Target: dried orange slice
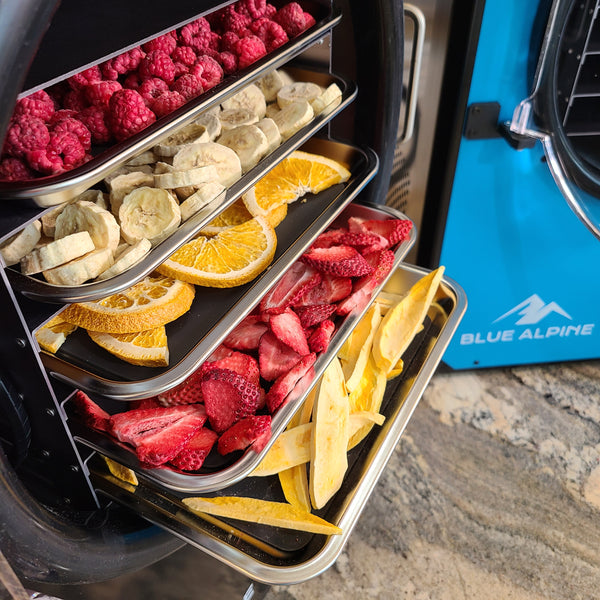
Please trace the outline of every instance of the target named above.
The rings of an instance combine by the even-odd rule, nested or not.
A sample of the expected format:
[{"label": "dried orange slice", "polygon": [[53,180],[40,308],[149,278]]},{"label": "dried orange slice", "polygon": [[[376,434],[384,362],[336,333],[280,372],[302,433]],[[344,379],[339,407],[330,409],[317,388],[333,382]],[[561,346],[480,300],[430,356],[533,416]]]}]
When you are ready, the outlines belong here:
[{"label": "dried orange slice", "polygon": [[238,225],[251,219],[252,216],[247,209],[241,199],[238,199],[226,209],[214,218],[207,226],[207,228],[220,228]]},{"label": "dried orange slice", "polygon": [[61,314],[56,316],[49,321],[42,327],[36,331],[35,336],[41,349],[51,353],[56,353],[65,341],[68,335],[77,329],[77,326],[65,321]]},{"label": "dried orange slice", "polygon": [[295,201],[308,193],[318,193],[336,184],[347,181],[351,174],[345,166],[338,162],[327,157],[300,151],[295,151],[277,165],[259,181],[242,198],[249,212],[254,216],[265,215],[271,210],[283,204],[288,204]]},{"label": "dried orange slice", "polygon": [[98,345],[119,358],[134,365],[154,367],[167,366],[169,361],[169,355],[167,343],[167,337],[164,325],[153,329],[134,333],[122,333],[124,334],[87,331],[90,338]]},{"label": "dried orange slice", "polygon": [[276,249],[277,241],[275,231],[265,217],[256,217],[238,225],[221,230],[214,236],[201,235],[181,247],[162,264],[157,268],[162,274],[198,285],[209,287],[233,287],[244,284],[252,280],[266,268],[272,260]]},{"label": "dried orange slice", "polygon": [[92,331],[110,333],[132,333],[149,330],[175,320],[189,310],[195,294],[194,286],[156,273],[145,278],[126,290],[99,300],[71,304],[61,314],[64,320]]}]

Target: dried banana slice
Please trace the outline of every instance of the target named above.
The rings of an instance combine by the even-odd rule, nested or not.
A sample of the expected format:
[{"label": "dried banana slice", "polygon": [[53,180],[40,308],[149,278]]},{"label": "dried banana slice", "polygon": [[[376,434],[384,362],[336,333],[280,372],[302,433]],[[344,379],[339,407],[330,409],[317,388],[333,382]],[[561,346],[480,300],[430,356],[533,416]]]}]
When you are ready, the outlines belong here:
[{"label": "dried banana slice", "polygon": [[113,252],[108,248],[102,248],[91,252],[81,257],[75,259],[67,263],[48,270],[42,271],[45,278],[50,284],[69,286],[79,285],[87,281],[96,277],[113,263]]},{"label": "dried banana slice", "polygon": [[226,188],[218,182],[208,182],[198,187],[197,191],[195,192],[180,204],[181,220],[185,221],[215,199],[222,194],[224,199]]},{"label": "dried banana slice", "polygon": [[48,270],[60,265],[66,263],[95,249],[94,243],[88,231],[81,231],[56,240],[45,245],[38,247],[21,259],[20,264],[22,273],[27,274],[33,274]]},{"label": "dried banana slice", "polygon": [[207,142],[211,140],[206,126],[197,122],[193,122],[165,139],[154,147],[154,152],[161,157],[173,157],[185,144],[194,143]]},{"label": "dried banana slice", "polygon": [[210,181],[214,181],[218,179],[218,173],[215,165],[208,165],[182,170],[173,170],[167,173],[154,175],[154,185],[159,188],[172,189],[188,186],[196,186]]},{"label": "dried banana slice", "polygon": [[310,101],[312,107],[315,115],[317,115],[327,108],[333,109],[341,103],[342,96],[342,92],[337,84],[333,83],[325,89],[325,90],[321,95]]},{"label": "dried banana slice", "polygon": [[213,165],[217,168],[218,180],[223,186],[228,187],[240,178],[242,173],[240,160],[236,153],[230,148],[215,142],[206,142],[208,143],[192,144],[187,146],[180,150],[173,158],[173,167],[177,170],[184,170],[204,166]]},{"label": "dried banana slice", "polygon": [[256,123],[259,119],[257,114],[246,108],[237,108],[233,109],[223,110],[220,114],[219,118],[221,122],[222,134],[227,131],[243,125],[250,125]]},{"label": "dried banana slice", "polygon": [[144,238],[132,245],[127,244],[125,248],[120,253],[115,255],[115,259],[114,263],[98,275],[97,280],[104,280],[115,276],[125,271],[142,259],[150,250],[152,246],[151,242]]},{"label": "dried banana slice", "polygon": [[257,80],[256,84],[263,93],[263,94],[267,103],[276,101],[279,90],[287,83],[291,83],[290,81],[286,81],[280,70],[273,70]]},{"label": "dried banana slice", "polygon": [[218,139],[218,143],[225,145],[235,151],[239,158],[241,163],[242,173],[245,173],[258,164],[260,160],[267,152],[269,148],[268,140],[262,130],[254,125],[244,125],[224,132]]},{"label": "dried banana slice", "polygon": [[21,259],[32,251],[38,243],[41,237],[42,226],[41,221],[37,220],[30,223],[23,229],[4,243],[0,249],[0,253],[6,265],[9,266],[19,263]]},{"label": "dried banana slice", "polygon": [[295,101],[304,100],[311,102],[320,96],[324,91],[322,87],[317,84],[310,82],[296,82],[291,84],[285,85],[277,92],[277,102],[280,108],[284,108]]},{"label": "dried banana slice", "polygon": [[300,100],[288,104],[272,117],[276,124],[284,141],[297,132],[314,118],[314,112],[311,106],[307,100]]},{"label": "dried banana slice", "polygon": [[139,170],[126,173],[122,173],[111,179],[107,184],[109,191],[110,204],[113,215],[118,216],[120,207],[124,197],[136,188],[146,186],[152,186],[154,183],[154,178],[151,170]]},{"label": "dried banana slice", "polygon": [[256,114],[259,120],[265,116],[266,108],[266,102],[264,94],[256,84],[251,84],[246,86],[241,90],[220,104],[223,110],[243,108],[247,109]]},{"label": "dried banana slice", "polygon": [[215,110],[205,112],[195,120],[195,123],[204,127],[209,137],[209,141],[213,141],[221,134],[221,122],[219,117],[221,110],[218,105]]},{"label": "dried banana slice", "polygon": [[125,166],[137,167],[145,165],[153,165],[156,161],[156,156],[152,150],[147,150],[134,157],[127,162]]},{"label": "dried banana slice", "polygon": [[273,119],[266,117],[256,123],[256,125],[266,136],[268,144],[268,148],[266,154],[270,153],[280,145],[282,140],[278,127]]}]

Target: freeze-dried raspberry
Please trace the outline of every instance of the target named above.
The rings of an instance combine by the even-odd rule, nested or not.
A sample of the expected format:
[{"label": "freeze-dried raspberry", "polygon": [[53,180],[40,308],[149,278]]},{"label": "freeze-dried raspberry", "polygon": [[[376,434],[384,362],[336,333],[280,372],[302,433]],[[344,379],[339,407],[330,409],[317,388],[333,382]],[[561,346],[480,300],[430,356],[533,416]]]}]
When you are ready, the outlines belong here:
[{"label": "freeze-dried raspberry", "polygon": [[65,119],[72,118],[77,118],[78,113],[79,112],[71,109],[59,109],[61,110],[56,110],[54,114],[48,123],[48,126],[52,126],[56,124]]},{"label": "freeze-dried raspberry", "polygon": [[169,85],[174,81],[175,75],[175,67],[173,61],[170,56],[161,50],[155,50],[146,55],[142,60],[138,68],[138,72],[142,80],[153,77],[157,77],[163,80]]},{"label": "freeze-dried raspberry", "polygon": [[169,33],[159,36],[143,44],[142,48],[145,52],[149,53],[155,50],[161,50],[170,55],[171,55],[177,46],[176,34],[173,32],[169,32]]},{"label": "freeze-dried raspberry", "polygon": [[219,54],[219,62],[221,63],[224,73],[229,74],[236,72],[238,69],[238,60],[237,55],[232,52],[224,51]]},{"label": "freeze-dried raspberry", "polygon": [[179,93],[187,101],[203,93],[203,88],[199,79],[190,73],[187,73],[178,78],[171,87],[172,90]]},{"label": "freeze-dried raspberry", "polygon": [[69,132],[75,134],[81,144],[85,150],[89,150],[91,146],[91,134],[88,128],[81,120],[74,118],[66,118],[57,123],[52,129],[51,133],[58,134]]},{"label": "freeze-dried raspberry", "polygon": [[51,97],[43,90],[39,90],[17,101],[13,115],[14,117],[24,115],[40,118],[42,121],[46,122],[51,118],[55,111],[54,103]]},{"label": "freeze-dried raspberry", "polygon": [[32,179],[34,178],[34,174],[31,170],[21,159],[13,157],[6,157],[0,161],[0,181],[22,181]]},{"label": "freeze-dried raspberry", "polygon": [[211,30],[208,23],[204,18],[184,26],[181,31],[181,38],[184,44],[201,53],[208,49],[218,50],[220,38],[219,34]]},{"label": "freeze-dried raspberry", "polygon": [[191,41],[198,33],[202,32],[206,32],[211,30],[211,26],[207,19],[201,17],[186,25],[181,29],[180,34],[180,38],[186,46],[193,46]]},{"label": "freeze-dried raspberry", "polygon": [[78,112],[89,106],[89,103],[83,88],[71,90],[65,94],[62,103],[63,108],[78,111]]},{"label": "freeze-dried raspberry", "polygon": [[143,81],[138,90],[145,102],[146,106],[150,107],[156,98],[170,89],[167,83],[161,79],[156,77],[152,77]]},{"label": "freeze-dried raspberry", "polygon": [[240,40],[240,36],[233,32],[226,32],[221,36],[220,47],[221,51],[230,52],[234,52],[235,44]]},{"label": "freeze-dried raspberry", "polygon": [[142,97],[137,91],[129,89],[123,89],[114,93],[109,102],[109,109],[107,115],[107,123],[110,129],[117,140],[121,141],[140,131],[153,122],[156,118],[153,112],[146,106]]},{"label": "freeze-dried raspberry", "polygon": [[128,74],[123,81],[122,87],[132,89],[138,90],[141,84],[141,81],[137,72],[133,72]]},{"label": "freeze-dried raspberry", "polygon": [[62,157],[64,168],[70,169],[81,164],[86,155],[85,149],[74,132],[67,131],[57,132],[55,131],[50,134],[50,141],[47,148],[47,152],[53,152]]},{"label": "freeze-dried raspberry", "polygon": [[85,109],[78,113],[78,118],[87,128],[90,131],[92,143],[97,144],[104,144],[108,142],[112,139],[112,135],[106,123],[105,117],[106,113],[100,106],[93,106]]},{"label": "freeze-dried raspberry", "polygon": [[176,80],[178,78],[185,74],[189,73],[189,66],[184,64],[185,63],[178,62],[174,62],[175,71],[174,74]]},{"label": "freeze-dried raspberry", "polygon": [[118,79],[119,75],[124,75],[137,69],[145,54],[140,47],[135,47],[107,61],[100,66],[102,74],[105,79],[115,80]]},{"label": "freeze-dried raspberry", "polygon": [[238,57],[238,65],[239,69],[243,69],[262,57],[266,55],[266,49],[264,43],[257,36],[254,35],[242,38],[235,44],[235,52]]},{"label": "freeze-dried raspberry", "polygon": [[108,108],[110,98],[114,92],[122,88],[121,84],[117,81],[108,80],[92,84],[84,88],[87,99],[92,106],[101,106],[104,110]]},{"label": "freeze-dried raspberry", "polygon": [[190,73],[196,77],[200,82],[205,91],[213,87],[222,81],[224,75],[222,67],[214,58],[205,55],[199,57],[197,63],[190,69]]},{"label": "freeze-dried raspberry", "polygon": [[25,156],[27,152],[43,148],[50,142],[50,134],[47,126],[40,118],[26,115],[21,115],[14,120],[8,130],[6,136],[3,149],[3,153],[19,158]]},{"label": "freeze-dried raspberry", "polygon": [[305,12],[297,2],[290,2],[284,6],[274,15],[273,19],[282,26],[290,38],[295,37],[310,27],[315,24],[315,20],[309,13]]},{"label": "freeze-dried raspberry", "polygon": [[258,19],[264,16],[267,6],[266,0],[239,0],[235,5],[236,10],[238,13],[250,16],[253,19]]},{"label": "freeze-dried raspberry", "polygon": [[184,104],[185,104],[186,100],[178,91],[166,91],[155,99],[151,106],[152,110],[158,118],[169,114]]},{"label": "freeze-dried raspberry", "polygon": [[195,50],[190,46],[179,46],[173,51],[172,58],[174,62],[182,63],[188,66],[192,66],[197,60],[197,55]]},{"label": "freeze-dried raspberry", "polygon": [[44,148],[28,152],[26,157],[27,161],[32,168],[43,174],[57,174],[62,172],[65,170],[62,158],[59,155]]},{"label": "freeze-dried raspberry", "polygon": [[263,16],[272,19],[275,14],[276,14],[277,10],[277,8],[273,5],[269,3],[267,3],[265,8],[265,12]]},{"label": "freeze-dried raspberry", "polygon": [[267,52],[270,52],[286,43],[289,39],[287,34],[283,28],[276,22],[264,17],[253,22],[250,26],[250,30],[263,41]]},{"label": "freeze-dried raspberry", "polygon": [[252,21],[252,17],[237,12],[234,5],[230,5],[223,9],[220,20],[220,26],[222,33],[229,31],[239,34],[244,30],[248,28]]},{"label": "freeze-dried raspberry", "polygon": [[99,66],[95,65],[85,70],[75,74],[68,78],[67,82],[72,89],[78,89],[86,86],[90,84],[102,81],[102,75]]}]

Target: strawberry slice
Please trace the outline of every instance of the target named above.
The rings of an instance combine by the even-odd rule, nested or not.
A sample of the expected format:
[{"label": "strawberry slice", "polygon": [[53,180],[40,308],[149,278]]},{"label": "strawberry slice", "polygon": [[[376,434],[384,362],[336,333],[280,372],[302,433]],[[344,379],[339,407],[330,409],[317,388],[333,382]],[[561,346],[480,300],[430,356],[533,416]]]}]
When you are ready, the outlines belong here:
[{"label": "strawberry slice", "polygon": [[389,247],[393,247],[400,242],[408,239],[412,226],[412,222],[407,219],[403,219],[365,220],[357,218],[349,218],[348,223],[349,231],[355,233],[361,232],[379,235],[385,238],[388,242]]},{"label": "strawberry slice", "polygon": [[252,450],[258,453],[262,450],[269,439],[271,434],[271,415],[254,415],[245,418],[237,422],[220,435],[217,445],[217,450],[221,455],[225,455],[231,452],[243,450],[250,446]]},{"label": "strawberry slice", "polygon": [[315,362],[316,358],[316,354],[312,353],[305,356],[291,369],[276,379],[266,395],[266,405],[270,413],[273,413],[289,399],[292,392],[301,379],[305,385],[308,380],[303,379],[307,374],[310,379],[310,373]]},{"label": "strawberry slice", "polygon": [[93,429],[106,432],[110,432],[110,422],[111,416],[98,405],[86,394],[82,391],[78,390],[73,397],[74,406],[76,411],[82,419],[85,425]]},{"label": "strawberry slice", "polygon": [[294,309],[300,320],[301,324],[304,329],[310,328],[320,323],[331,316],[335,312],[337,308],[335,304],[320,304],[314,305],[297,307]]},{"label": "strawberry slice", "polygon": [[356,277],[368,274],[373,270],[371,266],[356,249],[351,246],[341,245],[327,248],[311,248],[301,256],[301,260],[312,266],[322,273],[332,274],[341,277]]},{"label": "strawberry slice", "polygon": [[330,275],[323,275],[320,284],[310,290],[294,303],[293,307],[322,304],[329,304],[337,302],[347,297],[352,291],[353,283],[351,277],[338,277]]},{"label": "strawberry slice", "polygon": [[302,329],[302,325],[298,316],[293,310],[288,308],[284,312],[271,316],[269,323],[270,329],[279,340],[291,348],[301,356],[309,354],[308,344]]},{"label": "strawberry slice", "polygon": [[330,319],[326,319],[321,322],[311,334],[308,340],[310,351],[318,354],[326,351],[328,347],[335,329],[335,324]]},{"label": "strawberry slice", "polygon": [[336,245],[340,245],[344,236],[348,234],[348,230],[344,228],[338,228],[336,229],[330,229],[318,235],[317,237],[311,246],[311,248],[327,248]]},{"label": "strawberry slice", "polygon": [[301,356],[287,345],[283,343],[270,331],[263,335],[260,341],[259,348],[259,366],[261,377],[268,381],[273,381],[278,377],[286,372],[291,368],[300,360]]},{"label": "strawberry slice", "polygon": [[151,397],[136,401],[132,403],[132,408],[137,409],[144,409],[159,408],[163,406],[157,397]]},{"label": "strawberry slice", "polygon": [[261,337],[268,329],[267,324],[263,322],[260,316],[256,315],[248,315],[227,335],[222,344],[232,349],[244,351],[257,349]]},{"label": "strawberry slice", "polygon": [[215,443],[218,438],[216,433],[206,427],[202,427],[196,432],[184,447],[175,457],[170,460],[170,463],[177,468],[184,471],[196,471],[200,469]]},{"label": "strawberry slice", "polygon": [[202,392],[209,421],[213,429],[220,434],[241,419],[252,414],[256,411],[260,398],[260,391],[258,386],[249,381],[241,375],[228,369],[213,368],[204,373],[201,382]]},{"label": "strawberry slice", "polygon": [[236,351],[230,351],[229,355],[223,358],[217,360],[206,362],[202,365],[203,373],[212,368],[228,369],[241,375],[253,383],[258,386],[260,382],[260,375],[258,361],[253,357],[244,353]]},{"label": "strawberry slice", "polygon": [[340,243],[344,245],[348,245],[356,248],[360,253],[364,255],[364,249],[371,247],[380,247],[381,250],[389,247],[389,243],[387,239],[381,235],[374,233],[364,232],[349,232],[342,237]]},{"label": "strawberry slice", "polygon": [[233,351],[231,348],[223,344],[221,344],[215,349],[207,359],[207,361],[215,361],[223,359],[231,355]]},{"label": "strawberry slice", "polygon": [[202,396],[200,386],[200,370],[196,369],[184,382],[173,388],[157,395],[157,398],[162,406],[171,406],[193,404],[202,402]]},{"label": "strawberry slice", "polygon": [[290,267],[273,289],[268,292],[263,297],[259,306],[259,310],[263,313],[268,312],[276,312],[294,304],[296,300],[320,283],[321,277],[318,271],[309,265],[300,261],[296,261]]}]

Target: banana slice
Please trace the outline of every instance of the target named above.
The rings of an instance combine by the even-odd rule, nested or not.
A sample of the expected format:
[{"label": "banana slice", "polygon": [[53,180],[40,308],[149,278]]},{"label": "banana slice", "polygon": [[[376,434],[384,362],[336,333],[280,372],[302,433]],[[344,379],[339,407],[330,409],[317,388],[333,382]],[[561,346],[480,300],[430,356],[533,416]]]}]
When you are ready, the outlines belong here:
[{"label": "banana slice", "polygon": [[220,104],[223,110],[242,108],[245,108],[256,114],[259,120],[265,116],[266,108],[266,102],[264,94],[256,84],[251,84],[246,86],[240,91]]},{"label": "banana slice", "polygon": [[97,280],[104,280],[115,276],[125,271],[144,257],[150,250],[152,246],[151,242],[144,238],[132,245],[127,244],[125,248],[118,254],[115,255],[115,259],[113,264],[103,271],[97,276]]},{"label": "banana slice", "polygon": [[244,125],[224,132],[218,139],[220,143],[234,150],[240,160],[242,173],[245,173],[258,164],[260,160],[267,152],[269,148],[269,144],[266,136],[263,131],[254,125]]},{"label": "banana slice", "polygon": [[281,110],[277,102],[274,102],[267,105],[267,107],[265,117],[273,119],[275,115],[279,113]]},{"label": "banana slice", "polygon": [[153,165],[156,161],[156,157],[153,150],[147,150],[134,157],[127,162],[125,166],[129,166],[138,167],[144,165]]},{"label": "banana slice", "polygon": [[285,81],[281,71],[277,70],[273,70],[265,75],[256,82],[256,84],[262,92],[267,103],[276,101],[278,91],[287,83],[292,83],[289,81]]},{"label": "banana slice", "polygon": [[281,135],[275,122],[272,118],[265,117],[256,123],[256,126],[265,134],[268,144],[268,148],[266,154],[269,154],[281,144]]},{"label": "banana slice", "polygon": [[336,83],[329,85],[322,94],[310,102],[315,115],[317,115],[327,108],[332,109],[339,105],[341,103],[342,95],[342,91]]},{"label": "banana slice", "polygon": [[224,200],[226,188],[218,182],[209,182],[199,186],[196,192],[195,192],[180,204],[181,220],[185,221],[202,208],[214,200],[221,194]]},{"label": "banana slice", "polygon": [[43,271],[44,278],[51,284],[69,286],[79,285],[91,279],[95,278],[102,272],[112,265],[113,261],[113,253],[111,249],[107,248],[102,248],[88,253],[65,264],[56,267],[52,269]]},{"label": "banana slice", "polygon": [[286,140],[310,122],[314,116],[314,112],[308,101],[304,100],[300,100],[291,103],[284,107],[276,114],[272,117],[276,124],[280,132],[282,139]]},{"label": "banana slice", "polygon": [[21,272],[28,275],[38,273],[51,269],[95,250],[94,243],[88,231],[81,231],[76,233],[71,234],[42,246],[36,248],[20,260]]},{"label": "banana slice", "polygon": [[221,134],[221,122],[219,117],[221,110],[218,105],[213,109],[205,112],[195,120],[195,123],[204,127],[209,137],[209,141],[213,141]]},{"label": "banana slice", "polygon": [[130,244],[134,244],[145,238],[149,240],[154,247],[174,232],[180,224],[181,218],[179,206],[170,192],[164,189],[147,187],[140,187],[129,193],[124,199],[119,212],[119,218],[121,225],[121,236]]},{"label": "banana slice", "polygon": [[259,120],[257,113],[253,112],[246,108],[235,108],[231,109],[223,110],[220,114],[219,118],[221,122],[222,132],[225,131],[230,130],[243,125],[249,125],[255,123]]},{"label": "banana slice", "polygon": [[108,248],[113,252],[118,246],[120,239],[120,228],[114,216],[107,210],[101,208],[92,202],[79,200],[65,207],[56,220],[55,231],[55,239],[59,239],[76,232],[88,231],[97,249]]},{"label": "banana slice", "polygon": [[296,82],[291,84],[285,85],[277,92],[277,102],[280,108],[284,108],[291,103],[301,100],[305,100],[311,102],[320,96],[324,91],[322,87],[317,84],[310,82]]},{"label": "banana slice", "polygon": [[173,167],[177,170],[184,170],[204,166],[213,165],[217,168],[218,180],[223,186],[228,187],[241,177],[241,165],[239,157],[231,148],[215,142],[206,142],[208,143],[192,144],[187,146],[180,150],[173,158]]},{"label": "banana slice", "polygon": [[132,165],[123,165],[113,171],[105,177],[103,181],[108,187],[110,189],[111,182],[117,177],[134,172],[143,172],[148,174],[152,172],[152,167],[149,165],[134,166]]},{"label": "banana slice", "polygon": [[186,186],[196,186],[210,181],[214,181],[218,179],[218,173],[215,165],[208,165],[182,170],[174,170],[167,173],[154,175],[154,185],[159,188],[171,189],[180,188]]},{"label": "banana slice", "polygon": [[154,185],[154,178],[151,170],[144,169],[120,174],[110,180],[107,184],[109,191],[110,204],[113,215],[118,216],[120,207],[124,197],[136,188],[146,186],[150,186]]},{"label": "banana slice", "polygon": [[4,260],[6,266],[10,266],[19,263],[21,259],[32,251],[36,246],[41,238],[42,226],[41,221],[37,220],[30,223],[23,229],[4,243],[0,249],[0,254]]},{"label": "banana slice", "polygon": [[154,152],[161,157],[172,157],[185,145],[191,143],[210,142],[210,137],[207,128],[203,124],[196,122],[192,122],[164,140],[159,144],[154,147]]}]

